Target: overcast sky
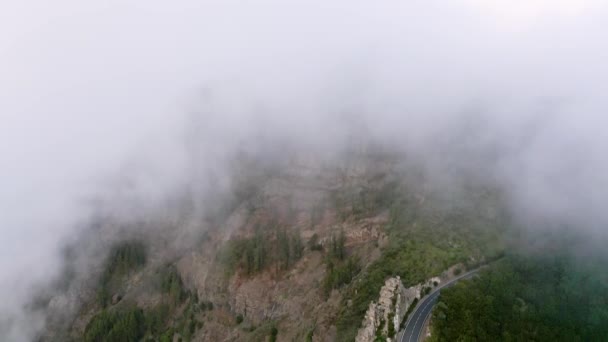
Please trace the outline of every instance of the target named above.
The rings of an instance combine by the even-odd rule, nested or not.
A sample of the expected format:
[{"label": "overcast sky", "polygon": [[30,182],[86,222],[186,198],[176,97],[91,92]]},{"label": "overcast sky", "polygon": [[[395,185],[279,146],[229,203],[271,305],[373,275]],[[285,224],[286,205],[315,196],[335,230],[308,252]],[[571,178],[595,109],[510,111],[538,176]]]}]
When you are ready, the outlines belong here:
[{"label": "overcast sky", "polygon": [[510,191],[514,206],[537,214],[600,225],[608,222],[603,206],[608,200],[608,136],[606,111],[608,99],[608,6],[602,1],[585,0],[323,1],[41,1],[25,0],[0,3],[0,237],[0,334],[5,320],[12,319],[8,340],[28,341],[32,330],[23,329],[33,321],[21,309],[31,295],[30,288],[58,274],[60,247],[77,232],[74,224],[88,215],[81,199],[94,194],[105,181],[137,159],[139,188],[147,196],[158,197],[187,174],[183,137],[189,113],[203,115],[200,143],[208,153],[219,155],[255,134],[281,135],[313,144],[331,144],[351,114],[367,126],[371,134],[396,143],[413,152],[424,153],[435,142],[459,129],[463,113],[478,112],[480,124],[468,142],[500,150],[501,156],[491,170]]}]

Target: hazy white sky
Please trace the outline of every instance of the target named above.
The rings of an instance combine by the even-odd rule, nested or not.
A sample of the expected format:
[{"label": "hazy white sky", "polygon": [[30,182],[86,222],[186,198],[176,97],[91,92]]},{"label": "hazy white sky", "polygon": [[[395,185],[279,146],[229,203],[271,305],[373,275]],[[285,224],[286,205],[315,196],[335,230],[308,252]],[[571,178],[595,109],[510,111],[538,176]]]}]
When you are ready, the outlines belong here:
[{"label": "hazy white sky", "polygon": [[530,26],[532,21],[549,16],[579,16],[602,7],[603,3],[601,0],[467,0],[470,6],[502,19],[501,24],[515,26],[524,24]]},{"label": "hazy white sky", "polygon": [[[41,1],[26,0],[0,3],[0,234],[4,241],[0,254],[0,298],[0,335],[5,317],[27,317],[21,306],[31,297],[30,287],[58,272],[60,246],[75,233],[73,223],[88,215],[80,200],[94,193],[102,181],[120,171],[135,158],[139,161],[138,179],[144,193],[154,197],[184,176],[183,136],[186,114],[196,109],[204,118],[199,144],[218,155],[230,150],[239,140],[260,131],[326,145],[342,133],[335,113],[357,113],[373,134],[397,141],[410,150],[425,151],[432,143],[454,132],[464,110],[483,111],[484,132],[475,132],[473,141],[484,146],[499,146],[504,155],[494,170],[513,193],[515,205],[549,215],[608,221],[601,205],[608,200],[608,175],[606,119],[608,5],[603,1],[575,0],[331,1],[79,1],[75,0]],[[29,331],[16,323],[7,340],[28,341]]]}]

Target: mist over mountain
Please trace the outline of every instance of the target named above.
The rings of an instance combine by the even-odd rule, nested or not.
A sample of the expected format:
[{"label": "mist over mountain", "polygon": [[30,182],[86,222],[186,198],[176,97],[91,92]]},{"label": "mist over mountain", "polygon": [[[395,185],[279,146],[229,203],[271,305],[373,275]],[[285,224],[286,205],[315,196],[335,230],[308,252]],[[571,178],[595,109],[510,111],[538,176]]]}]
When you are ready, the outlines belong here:
[{"label": "mist over mountain", "polygon": [[[608,189],[608,136],[606,132],[608,76],[607,59],[608,6],[599,1],[470,1],[341,1],[201,1],[158,2],[108,1],[96,4],[65,0],[50,2],[32,1],[0,5],[0,176],[0,231],[3,243],[0,256],[0,338],[7,341],[32,341],[44,330],[48,312],[35,306],[35,298],[62,280],[70,250],[78,256],[74,270],[76,279],[87,279],[88,268],[108,253],[105,244],[95,244],[96,225],[117,227],[104,229],[100,239],[107,242],[142,233],[157,250],[171,254],[201,238],[208,228],[222,225],[214,220],[236,202],[244,183],[263,184],[270,176],[298,166],[314,169],[350,167],[349,151],[382,151],[418,170],[427,184],[445,193],[464,191],[469,179],[499,190],[513,219],[532,232],[537,227],[572,230],[590,240],[606,237]],[[154,246],[157,236],[162,236],[168,247]]]}]

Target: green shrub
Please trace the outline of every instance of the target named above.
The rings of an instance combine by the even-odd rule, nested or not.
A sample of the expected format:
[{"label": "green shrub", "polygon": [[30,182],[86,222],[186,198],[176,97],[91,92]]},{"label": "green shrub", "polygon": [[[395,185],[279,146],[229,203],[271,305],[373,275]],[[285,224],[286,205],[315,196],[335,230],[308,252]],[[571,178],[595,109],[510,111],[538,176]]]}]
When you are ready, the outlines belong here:
[{"label": "green shrub", "polygon": [[314,332],[314,328],[310,330],[306,335],[306,342],[312,342],[313,340]]},{"label": "green shrub", "polygon": [[145,319],[146,331],[147,331],[154,335],[160,333],[165,325],[169,315],[170,310],[168,304],[160,304],[145,313]]},{"label": "green shrub", "polygon": [[278,329],[277,328],[273,326],[271,329],[270,338],[270,342],[276,342],[277,337],[278,333]]},{"label": "green shrub", "polygon": [[170,328],[162,334],[159,339],[159,342],[171,342],[173,341],[173,337],[175,334],[175,332],[173,328]]},{"label": "green shrub", "polygon": [[171,265],[160,270],[160,288],[162,293],[167,293],[171,298],[174,305],[182,302],[186,297],[186,290],[184,289],[182,280],[175,266]]},{"label": "green shrub", "polygon": [[[608,284],[605,271],[608,266],[608,259],[577,262],[578,256],[559,255],[562,251],[555,253],[540,254],[536,256],[508,256],[480,272],[479,276],[459,283],[452,287],[442,290],[438,304],[433,313],[433,337],[438,341],[466,340],[489,341],[509,340],[516,341],[608,341],[608,327],[605,323],[608,318]],[[579,255],[580,249],[572,254]]]},{"label": "green shrub", "polygon": [[323,246],[318,242],[319,237],[316,233],[312,235],[307,244],[310,251],[321,251],[323,250]]},{"label": "green shrub", "polygon": [[287,269],[302,257],[304,247],[300,237],[299,232],[280,228],[265,231],[258,228],[253,237],[229,240],[219,253],[219,259],[224,265],[229,275],[238,269],[243,270],[248,276],[264,270],[269,266],[274,265],[283,270]]},{"label": "green shrub", "polygon": [[146,252],[145,247],[141,241],[125,241],[117,244],[112,247],[106,259],[103,272],[101,276],[100,282],[97,293],[97,301],[104,307],[108,305],[113,291],[115,291],[123,277],[144,266],[146,261]]},{"label": "green shrub", "polygon": [[395,314],[396,313],[392,312],[388,315],[388,317],[387,336],[392,339],[394,337],[396,333],[393,319],[394,319]]},{"label": "green shrub", "polygon": [[330,257],[340,260],[344,260],[346,253],[345,244],[346,238],[343,230],[342,229],[338,235],[332,235],[330,242],[330,247],[329,251],[330,253]]},{"label": "green shrub", "polygon": [[375,338],[374,340],[375,342],[386,341],[386,338],[383,333],[384,326],[386,323],[386,321],[382,318],[380,321],[380,323],[376,330]]},{"label": "green shrub", "polygon": [[[377,299],[380,289],[388,277],[399,276],[406,287],[420,283],[442,272],[452,265],[469,260],[472,256],[476,259],[490,259],[501,253],[504,247],[502,238],[505,224],[501,215],[495,215],[490,218],[483,216],[486,211],[482,207],[496,205],[485,198],[479,201],[478,207],[461,207],[457,201],[433,205],[434,199],[427,197],[424,205],[413,195],[405,194],[395,200],[391,205],[389,222],[386,228],[389,244],[383,248],[380,258],[368,266],[346,290],[343,297],[349,304],[343,303],[336,319],[337,334],[336,340],[340,342],[354,340],[370,301]],[[476,201],[467,199],[466,204]]]},{"label": "green shrub", "polygon": [[345,285],[350,283],[353,278],[360,272],[359,260],[355,257],[351,257],[344,262],[337,260],[335,261],[330,258],[327,262],[327,272],[323,282],[323,290],[326,295],[330,293],[332,289],[337,289]]},{"label": "green shrub", "polygon": [[145,332],[146,326],[144,315],[141,309],[137,308],[132,308],[122,311],[113,311],[103,310],[92,319],[85,328],[84,341],[91,342],[138,341],[142,338]]}]

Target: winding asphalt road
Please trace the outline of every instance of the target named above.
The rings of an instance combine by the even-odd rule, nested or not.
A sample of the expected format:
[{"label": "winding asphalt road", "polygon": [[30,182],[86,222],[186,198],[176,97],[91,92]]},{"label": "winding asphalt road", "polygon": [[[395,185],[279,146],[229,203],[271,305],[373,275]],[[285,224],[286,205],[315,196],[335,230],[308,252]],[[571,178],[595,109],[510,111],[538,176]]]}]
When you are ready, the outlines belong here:
[{"label": "winding asphalt road", "polygon": [[441,290],[454,284],[458,281],[467,278],[469,278],[479,271],[479,269],[475,269],[464,274],[438,287],[429,295],[419,302],[414,310],[410,315],[407,320],[403,334],[401,336],[400,342],[418,342],[422,334],[424,325],[431,313],[433,308],[437,301]]}]

